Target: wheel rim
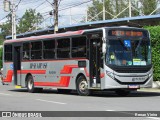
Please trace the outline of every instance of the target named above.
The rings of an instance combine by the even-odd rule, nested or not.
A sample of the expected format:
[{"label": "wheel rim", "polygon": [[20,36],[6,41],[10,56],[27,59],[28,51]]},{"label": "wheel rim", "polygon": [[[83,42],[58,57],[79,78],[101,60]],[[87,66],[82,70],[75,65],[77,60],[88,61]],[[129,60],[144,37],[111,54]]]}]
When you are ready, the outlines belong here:
[{"label": "wheel rim", "polygon": [[82,80],[79,84],[79,88],[80,92],[84,93],[88,92],[88,85],[86,80]]},{"label": "wheel rim", "polygon": [[30,79],[28,82],[28,88],[31,89],[32,89],[33,85],[33,81]]}]

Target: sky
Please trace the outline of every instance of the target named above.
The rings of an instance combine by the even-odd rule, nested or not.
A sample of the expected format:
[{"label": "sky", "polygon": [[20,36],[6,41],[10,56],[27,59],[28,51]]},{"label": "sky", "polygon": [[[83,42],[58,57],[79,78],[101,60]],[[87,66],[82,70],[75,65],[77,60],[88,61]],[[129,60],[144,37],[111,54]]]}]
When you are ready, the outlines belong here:
[{"label": "sky", "polygon": [[[88,6],[91,5],[92,1],[93,0],[57,0],[60,1],[59,8],[59,26],[69,25],[72,24],[76,24],[80,21],[86,17],[86,11]],[[43,22],[41,26],[45,27],[53,25],[53,17],[49,15],[49,11],[53,10],[53,8],[51,4],[55,0],[8,0],[10,1],[16,5],[19,3],[18,8],[16,11],[16,16],[17,14],[18,18],[21,18],[23,14],[24,14],[26,10],[32,8],[32,9],[36,9],[36,13],[37,12],[41,13],[44,18]],[[0,0],[0,24],[1,24],[6,21],[6,19],[2,19],[10,12],[4,12],[3,5],[3,1],[5,0]],[[18,2],[21,1],[20,3]]]}]

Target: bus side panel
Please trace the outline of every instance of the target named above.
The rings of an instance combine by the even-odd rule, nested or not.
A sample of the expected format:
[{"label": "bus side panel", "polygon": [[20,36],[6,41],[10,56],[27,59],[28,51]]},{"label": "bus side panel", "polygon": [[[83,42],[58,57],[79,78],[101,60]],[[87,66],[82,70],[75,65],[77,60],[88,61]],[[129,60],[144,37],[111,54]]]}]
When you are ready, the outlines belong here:
[{"label": "bus side panel", "polygon": [[11,62],[7,62],[3,64],[3,81],[5,84],[9,84],[13,85],[14,84],[13,77],[13,63]]},{"label": "bus side panel", "polygon": [[32,75],[34,80],[35,86],[36,87],[52,87],[70,89],[75,89],[76,87],[75,83],[77,82],[75,81],[78,74],[81,73],[87,76],[88,69],[86,68],[79,68],[78,65],[78,60],[57,60],[55,61],[50,61],[44,62],[46,61],[36,62],[22,62],[21,79],[22,79],[21,84],[24,88],[25,86],[25,81],[27,73]]}]

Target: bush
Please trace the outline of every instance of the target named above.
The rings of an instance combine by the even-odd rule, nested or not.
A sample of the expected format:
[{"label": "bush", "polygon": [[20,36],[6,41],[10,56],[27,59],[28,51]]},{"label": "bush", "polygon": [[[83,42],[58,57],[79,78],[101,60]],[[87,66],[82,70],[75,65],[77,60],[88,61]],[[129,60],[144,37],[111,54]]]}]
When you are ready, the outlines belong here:
[{"label": "bush", "polygon": [[154,78],[155,81],[160,80],[160,26],[146,26],[148,27],[143,27],[148,30],[149,30],[151,38],[152,53],[152,62],[153,66]]}]

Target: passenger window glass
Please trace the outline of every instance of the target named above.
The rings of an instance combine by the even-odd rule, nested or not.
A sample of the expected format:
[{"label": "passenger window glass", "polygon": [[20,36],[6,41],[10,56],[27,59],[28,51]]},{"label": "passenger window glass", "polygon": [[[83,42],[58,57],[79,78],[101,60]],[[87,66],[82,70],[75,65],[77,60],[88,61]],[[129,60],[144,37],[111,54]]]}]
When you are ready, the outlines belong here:
[{"label": "passenger window glass", "polygon": [[42,42],[40,41],[36,42],[32,42],[31,45],[31,59],[42,59]]},{"label": "passenger window glass", "polygon": [[23,60],[29,60],[30,58],[30,50],[31,44],[29,43],[23,43]]},{"label": "passenger window glass", "polygon": [[64,39],[61,39],[57,40],[57,58],[70,58],[70,39],[68,38]]},{"label": "passenger window glass", "polygon": [[74,37],[76,38],[72,38],[72,56],[73,58],[78,57],[86,57],[86,37]]},{"label": "passenger window glass", "polygon": [[4,60],[7,61],[12,61],[12,45],[5,45],[4,48],[4,52],[5,52],[4,56]]},{"label": "passenger window glass", "polygon": [[43,41],[43,58],[46,59],[54,59],[55,57],[55,40],[46,40],[48,41]]}]

